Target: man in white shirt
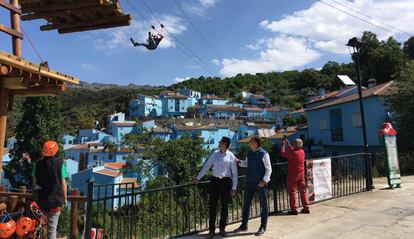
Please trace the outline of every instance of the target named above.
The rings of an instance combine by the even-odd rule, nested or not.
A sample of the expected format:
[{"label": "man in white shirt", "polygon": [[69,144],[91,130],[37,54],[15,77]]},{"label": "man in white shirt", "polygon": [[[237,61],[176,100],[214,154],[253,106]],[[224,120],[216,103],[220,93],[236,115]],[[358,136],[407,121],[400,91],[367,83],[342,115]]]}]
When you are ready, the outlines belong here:
[{"label": "man in white shirt", "polygon": [[261,148],[261,138],[258,136],[253,136],[250,141],[249,144],[250,149],[248,153],[245,161],[239,161],[238,165],[242,167],[247,167],[244,200],[242,218],[242,224],[235,232],[247,231],[249,215],[251,204],[255,194],[258,193],[261,209],[261,224],[259,229],[255,235],[258,236],[262,235],[266,231],[268,216],[267,191],[267,184],[270,180],[272,169],[269,154],[265,150]]},{"label": "man in white shirt", "polygon": [[231,142],[230,138],[224,136],[219,143],[219,149],[213,153],[205,163],[202,169],[192,183],[198,183],[211,167],[213,176],[211,181],[210,196],[209,227],[209,233],[206,238],[212,239],[215,235],[215,225],[217,210],[217,204],[220,197],[221,202],[221,213],[219,225],[220,231],[220,235],[223,237],[227,236],[225,229],[227,224],[228,210],[228,205],[230,198],[236,195],[238,179],[237,164],[237,160],[233,153],[228,150]]}]

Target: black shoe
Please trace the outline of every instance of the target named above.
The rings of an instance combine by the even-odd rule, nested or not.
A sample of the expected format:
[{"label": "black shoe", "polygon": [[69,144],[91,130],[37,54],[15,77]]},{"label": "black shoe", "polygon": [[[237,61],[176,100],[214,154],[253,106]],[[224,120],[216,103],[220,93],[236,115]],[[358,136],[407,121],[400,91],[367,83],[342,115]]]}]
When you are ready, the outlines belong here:
[{"label": "black shoe", "polygon": [[301,214],[310,214],[310,210],[308,209],[302,209],[301,212]]},{"label": "black shoe", "polygon": [[241,226],[233,231],[235,232],[233,233],[236,233],[243,232],[248,230],[247,226]]},{"label": "black shoe", "polygon": [[266,227],[262,227],[262,225],[257,232],[256,231],[255,236],[260,236],[264,234],[266,230]]},{"label": "black shoe", "polygon": [[162,24],[160,24],[161,28],[164,28],[164,25]]},{"label": "black shoe", "polygon": [[298,215],[298,212],[295,210],[291,210],[287,212],[287,215]]},{"label": "black shoe", "polygon": [[227,237],[227,231],[226,233],[225,229],[220,229],[220,233],[219,233],[221,237],[224,237],[222,238]]},{"label": "black shoe", "polygon": [[215,232],[214,231],[210,231],[206,236],[207,239],[211,239],[215,236]]},{"label": "black shoe", "polygon": [[131,39],[130,37],[130,40],[134,46],[137,46],[137,44],[132,37]]}]

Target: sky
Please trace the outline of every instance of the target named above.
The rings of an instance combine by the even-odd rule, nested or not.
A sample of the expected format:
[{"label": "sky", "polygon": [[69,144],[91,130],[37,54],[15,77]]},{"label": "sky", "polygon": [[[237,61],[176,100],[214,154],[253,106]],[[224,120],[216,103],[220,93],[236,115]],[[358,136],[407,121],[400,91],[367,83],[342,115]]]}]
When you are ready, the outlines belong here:
[{"label": "sky", "polygon": [[[44,20],[22,22],[23,29],[35,46],[43,60],[47,60],[52,69],[78,78],[83,81],[127,85],[131,83],[139,85],[168,85],[185,80],[191,77],[208,76],[229,77],[241,73],[253,73],[292,70],[301,70],[307,68],[320,69],[327,61],[350,62],[349,50],[345,45],[350,38],[361,35],[364,30],[374,31],[382,41],[391,36],[402,42],[414,34],[414,0],[323,0],[319,1],[309,0],[145,0],[150,9],[146,8],[143,0],[121,0],[124,11],[130,13],[133,19],[131,26],[78,33],[60,34],[55,31],[40,31],[39,27],[45,24]],[[141,47],[133,47],[129,38],[144,42],[150,29],[150,23],[159,28],[158,18],[165,25],[168,32],[157,50],[149,51]],[[23,42],[23,58],[39,64],[39,58],[26,38]],[[0,51],[11,52],[11,38],[0,32]],[[10,25],[9,16],[7,11],[0,9],[0,24]]]}]

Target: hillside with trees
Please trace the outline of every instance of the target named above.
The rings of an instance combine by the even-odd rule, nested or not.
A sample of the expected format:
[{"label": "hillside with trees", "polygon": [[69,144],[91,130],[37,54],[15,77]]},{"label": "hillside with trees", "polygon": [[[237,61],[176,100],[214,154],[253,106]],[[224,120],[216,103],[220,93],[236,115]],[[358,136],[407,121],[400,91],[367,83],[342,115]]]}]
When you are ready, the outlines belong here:
[{"label": "hillside with trees", "polygon": [[[99,121],[103,126],[107,115],[117,111],[127,112],[128,102],[137,94],[155,95],[164,90],[175,90],[185,87],[208,94],[214,94],[221,97],[230,98],[236,102],[242,99],[233,97],[242,90],[257,94],[262,94],[269,98],[273,105],[289,106],[295,110],[302,107],[308,93],[317,93],[321,84],[329,91],[339,88],[339,82],[335,76],[339,74],[347,74],[351,79],[356,80],[355,68],[353,63],[338,63],[330,60],[320,70],[312,69],[305,69],[301,71],[293,71],[247,74],[239,74],[233,77],[222,78],[201,76],[197,78],[192,78],[183,82],[163,87],[140,86],[134,85],[124,86],[97,84],[99,83],[89,84],[84,83],[79,86],[72,87],[65,93],[60,95],[61,107],[61,112],[64,122],[61,132],[75,132],[80,129],[94,127],[94,122]],[[366,44],[366,48],[362,49],[361,64],[364,86],[369,79],[374,78],[380,83],[401,78],[400,73],[414,57],[414,41],[412,37],[402,44],[392,38],[381,42],[374,33],[364,32],[362,39]],[[9,119],[9,136],[15,135],[16,127],[22,116],[22,104],[25,99],[17,98],[14,103],[14,109]]]}]

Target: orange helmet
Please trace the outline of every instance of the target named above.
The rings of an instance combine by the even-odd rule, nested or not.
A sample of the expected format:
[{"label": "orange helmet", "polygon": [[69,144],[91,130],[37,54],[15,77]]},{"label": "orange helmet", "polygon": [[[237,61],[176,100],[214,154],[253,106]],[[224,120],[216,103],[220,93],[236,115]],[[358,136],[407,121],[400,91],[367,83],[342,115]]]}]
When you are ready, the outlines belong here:
[{"label": "orange helmet", "polygon": [[51,157],[55,156],[58,152],[59,151],[59,147],[57,143],[58,142],[52,141],[46,141],[48,142],[44,143],[42,154],[45,157]]},{"label": "orange helmet", "polygon": [[15,232],[16,228],[16,224],[14,220],[12,220],[8,215],[5,217],[8,217],[8,221],[3,223],[0,223],[0,238],[8,238],[12,236]]},{"label": "orange helmet", "polygon": [[18,219],[16,227],[16,232],[17,236],[21,237],[26,235],[30,232],[34,231],[36,226],[36,222],[30,218],[28,217],[22,217]]}]

